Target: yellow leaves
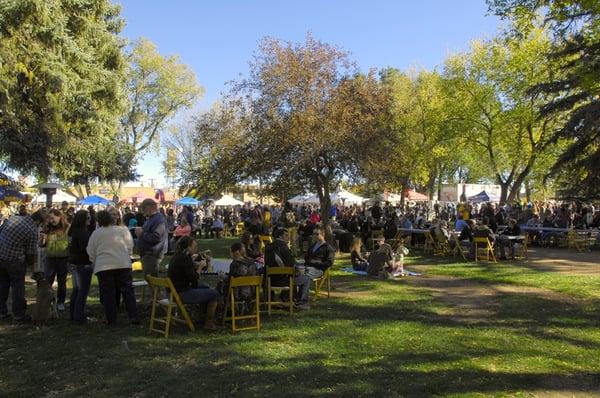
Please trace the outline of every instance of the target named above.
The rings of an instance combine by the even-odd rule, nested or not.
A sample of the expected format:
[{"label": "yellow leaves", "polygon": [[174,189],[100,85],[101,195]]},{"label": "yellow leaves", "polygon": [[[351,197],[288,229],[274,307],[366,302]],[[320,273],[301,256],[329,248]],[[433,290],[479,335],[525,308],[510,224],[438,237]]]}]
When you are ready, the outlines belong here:
[{"label": "yellow leaves", "polygon": [[33,71],[28,70],[27,66],[24,64],[20,62],[18,62],[15,66],[16,71],[21,74],[24,75],[30,84],[32,83],[34,78],[34,74]]}]

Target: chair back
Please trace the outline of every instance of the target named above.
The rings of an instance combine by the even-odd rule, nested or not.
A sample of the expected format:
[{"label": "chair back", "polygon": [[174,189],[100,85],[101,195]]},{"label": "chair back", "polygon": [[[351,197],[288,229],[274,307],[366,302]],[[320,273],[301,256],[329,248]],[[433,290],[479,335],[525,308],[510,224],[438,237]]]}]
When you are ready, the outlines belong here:
[{"label": "chair back", "polygon": [[489,239],[486,237],[474,237],[473,239],[473,243],[484,244],[486,245],[489,244]]},{"label": "chair back", "polygon": [[146,275],[145,278],[149,285],[155,287],[163,287],[171,289],[169,290],[174,290],[174,287],[169,277],[155,277],[150,275]]},{"label": "chair back", "polygon": [[266,271],[266,275],[268,276],[275,275],[294,275],[295,271],[293,267],[267,267]]},{"label": "chair back", "polygon": [[232,277],[230,280],[230,288],[249,286],[260,286],[262,282],[262,276],[244,276],[240,277]]}]

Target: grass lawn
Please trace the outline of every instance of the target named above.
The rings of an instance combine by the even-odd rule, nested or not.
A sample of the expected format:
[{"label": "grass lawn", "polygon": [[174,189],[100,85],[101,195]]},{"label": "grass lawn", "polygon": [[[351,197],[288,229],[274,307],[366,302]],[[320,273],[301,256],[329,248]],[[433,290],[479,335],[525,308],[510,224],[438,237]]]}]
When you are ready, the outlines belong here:
[{"label": "grass lawn", "polygon": [[[518,264],[489,265],[451,264],[415,257],[408,262],[424,276],[392,281],[378,281],[334,271],[334,297],[318,299],[311,310],[290,316],[263,316],[263,330],[232,335],[229,328],[211,335],[203,332],[188,333],[178,326],[169,340],[147,334],[147,324],[140,327],[126,326],[124,313],[119,315],[123,326],[110,330],[105,327],[96,291],[92,293],[90,310],[99,321],[75,328],[62,318],[41,329],[0,324],[0,396],[31,397],[125,396],[131,397],[180,396],[218,397],[309,396],[473,396],[600,395],[600,275],[572,276],[540,271]],[[202,240],[199,249],[211,248],[216,256],[225,257],[232,240]],[[348,266],[348,257],[344,256],[336,262],[336,268]]]}]

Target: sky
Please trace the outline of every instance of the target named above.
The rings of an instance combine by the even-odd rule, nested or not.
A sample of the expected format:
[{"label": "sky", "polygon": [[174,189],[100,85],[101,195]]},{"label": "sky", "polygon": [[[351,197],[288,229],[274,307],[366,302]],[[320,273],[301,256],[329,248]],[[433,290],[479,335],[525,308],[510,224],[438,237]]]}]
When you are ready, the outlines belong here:
[{"label": "sky", "polygon": [[[392,66],[400,69],[419,68],[433,69],[441,66],[448,55],[468,49],[470,42],[478,38],[491,37],[499,32],[500,22],[496,17],[487,15],[487,6],[484,0],[295,0],[211,0],[119,0],[126,26],[122,34],[131,41],[144,36],[156,44],[162,55],[176,55],[195,72],[198,80],[205,90],[205,94],[193,111],[179,117],[180,119],[209,108],[227,88],[226,83],[247,74],[249,62],[262,37],[269,36],[287,41],[303,42],[308,31],[317,39],[340,47],[349,52],[362,71]],[[163,182],[159,156],[150,153],[141,161],[138,168],[142,180],[154,179],[160,186]]]}]

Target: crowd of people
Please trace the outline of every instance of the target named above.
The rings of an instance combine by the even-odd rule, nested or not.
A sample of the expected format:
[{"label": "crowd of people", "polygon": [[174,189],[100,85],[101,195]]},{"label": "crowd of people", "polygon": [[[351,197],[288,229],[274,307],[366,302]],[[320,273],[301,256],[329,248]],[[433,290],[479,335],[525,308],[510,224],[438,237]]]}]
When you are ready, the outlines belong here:
[{"label": "crowd of people", "polygon": [[[223,310],[229,277],[263,274],[269,267],[296,267],[294,303],[300,309],[309,309],[308,296],[312,282],[332,266],[338,250],[350,252],[353,269],[380,278],[404,276],[403,257],[409,252],[406,246],[396,243],[399,232],[411,236],[410,245],[418,245],[422,235],[410,234],[410,230],[429,229],[436,240],[470,247],[474,237],[486,237],[495,244],[501,258],[514,257],[514,240],[507,237],[521,235],[523,227],[538,227],[591,229],[600,227],[600,212],[593,205],[580,203],[556,203],[504,204],[434,203],[420,202],[404,205],[380,204],[343,206],[336,203],[329,211],[331,221],[325,229],[321,224],[321,213],[317,206],[288,204],[268,206],[247,204],[234,207],[215,207],[210,204],[194,207],[186,206],[177,208],[160,206],[149,198],[136,207],[111,207],[98,211],[93,207],[76,209],[65,203],[59,208],[31,211],[22,205],[13,216],[3,218],[0,228],[0,320],[11,317],[6,304],[10,292],[12,299],[12,317],[16,323],[27,322],[25,294],[26,268],[43,275],[50,285],[57,281],[56,299],[58,311],[66,311],[67,277],[72,272],[72,288],[69,305],[69,317],[74,324],[86,323],[86,303],[93,275],[97,277],[101,300],[109,326],[117,323],[117,307],[123,303],[131,323],[139,324],[139,314],[132,284],[132,255],[139,255],[144,275],[159,275],[165,255],[170,255],[167,273],[185,304],[206,304],[205,328],[216,329],[215,319]],[[208,271],[207,256],[198,250],[197,238],[221,238],[225,233],[240,234],[231,248],[231,262],[227,278],[214,288],[202,283],[199,276]],[[534,242],[544,243],[553,234],[533,231]],[[252,292],[240,290],[240,301],[251,300]],[[304,253],[304,264],[295,258]],[[264,245],[266,235],[272,241]],[[283,283],[283,277],[273,283]],[[393,246],[385,241],[396,241]]]}]

